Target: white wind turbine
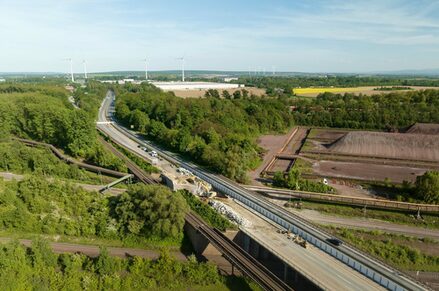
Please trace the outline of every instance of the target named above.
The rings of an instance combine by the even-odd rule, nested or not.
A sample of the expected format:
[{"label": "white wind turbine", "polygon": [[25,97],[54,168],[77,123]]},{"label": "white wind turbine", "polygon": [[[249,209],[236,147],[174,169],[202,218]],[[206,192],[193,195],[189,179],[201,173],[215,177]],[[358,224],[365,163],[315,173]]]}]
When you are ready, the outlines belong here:
[{"label": "white wind turbine", "polygon": [[85,79],[89,78],[88,77],[87,74],[87,69],[86,60],[83,60],[84,75]]},{"label": "white wind turbine", "polygon": [[145,70],[145,79],[148,80],[148,72],[147,59],[145,59],[147,58],[143,59],[145,67],[144,66]]},{"label": "white wind turbine", "polygon": [[177,60],[181,60],[182,72],[182,82],[185,82],[185,57],[183,56],[179,58],[177,58]]},{"label": "white wind turbine", "polygon": [[72,63],[72,59],[71,58],[67,58],[63,60],[69,61],[70,67],[70,69],[71,81],[74,82],[73,67]]}]

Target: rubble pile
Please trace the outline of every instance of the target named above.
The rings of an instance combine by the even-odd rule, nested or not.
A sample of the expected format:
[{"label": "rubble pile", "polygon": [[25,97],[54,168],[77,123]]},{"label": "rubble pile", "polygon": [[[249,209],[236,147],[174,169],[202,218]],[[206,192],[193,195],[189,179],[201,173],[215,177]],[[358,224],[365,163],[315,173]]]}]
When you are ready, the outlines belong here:
[{"label": "rubble pile", "polygon": [[230,207],[218,201],[214,200],[209,200],[209,205],[213,207],[216,211],[225,216],[239,225],[246,226],[250,226],[251,224],[249,221],[242,217],[238,214]]}]

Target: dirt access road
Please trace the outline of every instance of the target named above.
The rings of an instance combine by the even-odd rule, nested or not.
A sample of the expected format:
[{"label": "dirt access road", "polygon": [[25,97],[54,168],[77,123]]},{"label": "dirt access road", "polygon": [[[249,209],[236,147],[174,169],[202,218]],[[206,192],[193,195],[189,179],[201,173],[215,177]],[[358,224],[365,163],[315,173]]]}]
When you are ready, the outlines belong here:
[{"label": "dirt access road", "polygon": [[258,180],[263,170],[265,169],[275,156],[277,154],[283,150],[285,144],[293,133],[294,135],[297,129],[298,128],[294,127],[286,134],[280,135],[266,135],[259,137],[257,141],[258,145],[267,151],[264,155],[263,160],[260,166],[256,169],[248,173],[251,180],[251,184],[256,185],[262,185]]},{"label": "dirt access road", "polygon": [[[49,242],[50,247],[52,248],[53,252],[58,254],[67,253],[81,253],[90,257],[95,257],[99,256],[100,252],[99,246],[93,245],[77,244],[67,243]],[[150,259],[158,259],[160,255],[159,251],[131,248],[107,247],[108,253],[113,256],[124,258],[134,256]],[[179,252],[173,251],[170,255],[174,256],[177,260],[184,261],[186,260],[186,256]],[[27,239],[19,239],[18,242],[27,247],[31,247],[32,241]],[[7,243],[13,241],[11,238],[4,237],[0,239],[0,243]]]}]

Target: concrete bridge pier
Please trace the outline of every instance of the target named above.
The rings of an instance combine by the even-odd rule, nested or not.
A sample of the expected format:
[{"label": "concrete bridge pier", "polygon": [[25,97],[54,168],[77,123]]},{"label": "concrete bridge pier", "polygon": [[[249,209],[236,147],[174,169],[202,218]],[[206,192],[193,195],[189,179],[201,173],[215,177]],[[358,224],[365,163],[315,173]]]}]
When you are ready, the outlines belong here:
[{"label": "concrete bridge pier", "polygon": [[[225,233],[225,235],[239,245],[242,249],[260,262],[274,274],[296,290],[321,290],[304,277],[281,259],[276,256],[250,237],[241,231],[229,231]],[[185,227],[185,231],[191,242],[194,250],[199,258],[210,261],[216,264],[222,273],[230,275],[234,274],[239,276],[240,272],[230,262],[226,260],[216,248],[210,244],[208,240],[196,230],[186,223]]]}]

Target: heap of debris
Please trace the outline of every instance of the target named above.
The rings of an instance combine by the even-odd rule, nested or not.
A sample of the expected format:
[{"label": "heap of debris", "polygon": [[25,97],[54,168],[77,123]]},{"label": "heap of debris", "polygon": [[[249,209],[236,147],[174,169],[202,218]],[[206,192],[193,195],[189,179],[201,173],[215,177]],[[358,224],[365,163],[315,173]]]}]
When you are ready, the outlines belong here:
[{"label": "heap of debris", "polygon": [[225,216],[231,220],[239,225],[246,226],[251,226],[251,224],[249,221],[242,217],[238,214],[230,207],[218,201],[214,200],[210,200],[208,204],[216,210],[216,211]]}]

